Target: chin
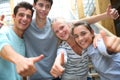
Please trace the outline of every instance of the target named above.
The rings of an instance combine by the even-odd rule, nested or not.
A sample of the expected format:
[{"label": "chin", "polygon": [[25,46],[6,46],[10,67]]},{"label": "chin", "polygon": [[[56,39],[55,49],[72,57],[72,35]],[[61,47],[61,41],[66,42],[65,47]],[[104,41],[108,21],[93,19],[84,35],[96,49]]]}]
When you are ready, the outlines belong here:
[{"label": "chin", "polygon": [[83,50],[84,49],[88,48],[88,46],[83,45],[79,45],[82,46]]}]

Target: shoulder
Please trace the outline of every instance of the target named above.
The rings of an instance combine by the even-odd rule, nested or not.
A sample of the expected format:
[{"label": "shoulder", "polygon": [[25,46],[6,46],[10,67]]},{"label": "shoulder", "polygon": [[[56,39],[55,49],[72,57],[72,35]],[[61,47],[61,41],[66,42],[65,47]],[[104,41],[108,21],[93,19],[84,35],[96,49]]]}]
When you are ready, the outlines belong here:
[{"label": "shoulder", "polygon": [[48,20],[51,24],[53,20],[53,19],[49,17],[47,17],[47,22]]},{"label": "shoulder", "polygon": [[103,39],[100,39],[98,42],[97,47],[98,50],[102,55],[110,57],[113,55],[109,55],[109,54],[103,41]]},{"label": "shoulder", "polygon": [[0,34],[5,34],[9,32],[10,30],[11,32],[12,27],[4,26],[0,29]]},{"label": "shoulder", "polygon": [[69,46],[66,41],[62,41],[60,45],[59,44],[59,48],[65,48],[69,47]]}]

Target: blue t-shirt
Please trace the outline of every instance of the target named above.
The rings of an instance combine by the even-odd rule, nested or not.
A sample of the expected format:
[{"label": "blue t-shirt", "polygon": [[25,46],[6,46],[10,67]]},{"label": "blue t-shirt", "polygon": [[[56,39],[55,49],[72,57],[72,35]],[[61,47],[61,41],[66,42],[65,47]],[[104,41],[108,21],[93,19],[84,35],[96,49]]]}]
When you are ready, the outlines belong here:
[{"label": "blue t-shirt", "polygon": [[39,54],[43,54],[45,56],[44,59],[39,62],[38,62],[35,64],[37,69],[37,72],[31,76],[30,75],[30,80],[49,80],[53,78],[50,73],[50,71],[55,59],[57,50],[57,43],[58,41],[53,31],[52,32],[51,23],[51,19],[47,18],[46,21],[47,21],[45,25],[41,28],[37,28],[39,27],[36,25],[34,18],[32,21],[29,28],[26,31],[24,37],[26,46],[27,56],[28,57],[35,57],[41,55]]},{"label": "blue t-shirt", "polygon": [[116,53],[115,55],[115,53],[111,55],[109,55],[104,44],[103,40],[101,39],[102,40],[98,41],[97,48],[94,48],[93,45],[90,45],[86,51],[88,54],[88,55],[92,61],[94,67],[97,72],[99,73],[101,80],[120,80],[120,53]]},{"label": "blue t-shirt", "polygon": [[[17,52],[24,56],[25,56],[25,47],[23,39],[19,38],[16,34],[11,27],[2,27],[0,30],[0,51],[5,45],[9,45],[12,46],[13,49]],[[16,68],[14,64],[8,61],[7,61],[0,57],[0,80],[22,80],[22,79],[18,73],[16,72]]]}]

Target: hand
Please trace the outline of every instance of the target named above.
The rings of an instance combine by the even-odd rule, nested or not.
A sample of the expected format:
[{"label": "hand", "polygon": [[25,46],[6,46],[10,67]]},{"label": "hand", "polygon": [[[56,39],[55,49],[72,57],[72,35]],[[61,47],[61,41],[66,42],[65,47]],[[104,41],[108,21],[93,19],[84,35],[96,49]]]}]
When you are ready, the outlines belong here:
[{"label": "hand", "polygon": [[3,23],[4,19],[4,15],[3,14],[0,18],[0,28],[3,26],[4,22]]},{"label": "hand", "polygon": [[17,71],[21,76],[26,77],[24,76],[29,76],[36,72],[36,69],[34,64],[37,62],[41,61],[44,57],[43,55],[39,55],[41,56],[31,58],[27,58],[23,57],[18,61],[17,60],[16,67]]},{"label": "hand", "polygon": [[63,66],[64,64],[64,53],[60,53],[62,54],[58,55],[55,61],[55,63],[54,63],[52,68],[50,72],[53,77],[57,78],[57,77],[62,75],[64,71],[65,70]]},{"label": "hand", "polygon": [[119,16],[119,15],[118,11],[114,8],[111,7],[111,5],[109,5],[106,11],[108,16],[113,19],[117,19]]},{"label": "hand", "polygon": [[106,47],[108,51],[112,52],[116,52],[114,53],[119,52],[120,52],[120,38],[115,36],[111,36],[111,37],[106,36],[105,32],[104,31],[100,31],[100,33],[102,37]]}]

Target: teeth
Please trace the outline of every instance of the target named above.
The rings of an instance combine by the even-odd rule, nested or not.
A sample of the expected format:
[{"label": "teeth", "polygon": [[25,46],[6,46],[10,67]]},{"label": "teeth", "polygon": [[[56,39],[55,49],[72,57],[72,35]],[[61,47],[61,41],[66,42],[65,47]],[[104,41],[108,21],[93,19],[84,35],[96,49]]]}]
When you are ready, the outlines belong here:
[{"label": "teeth", "polygon": [[86,43],[83,41],[81,42],[79,43],[83,45]]},{"label": "teeth", "polygon": [[61,33],[61,37],[64,37],[66,35],[62,34]]},{"label": "teeth", "polygon": [[25,22],[21,22],[21,24],[25,25],[26,23]]}]

